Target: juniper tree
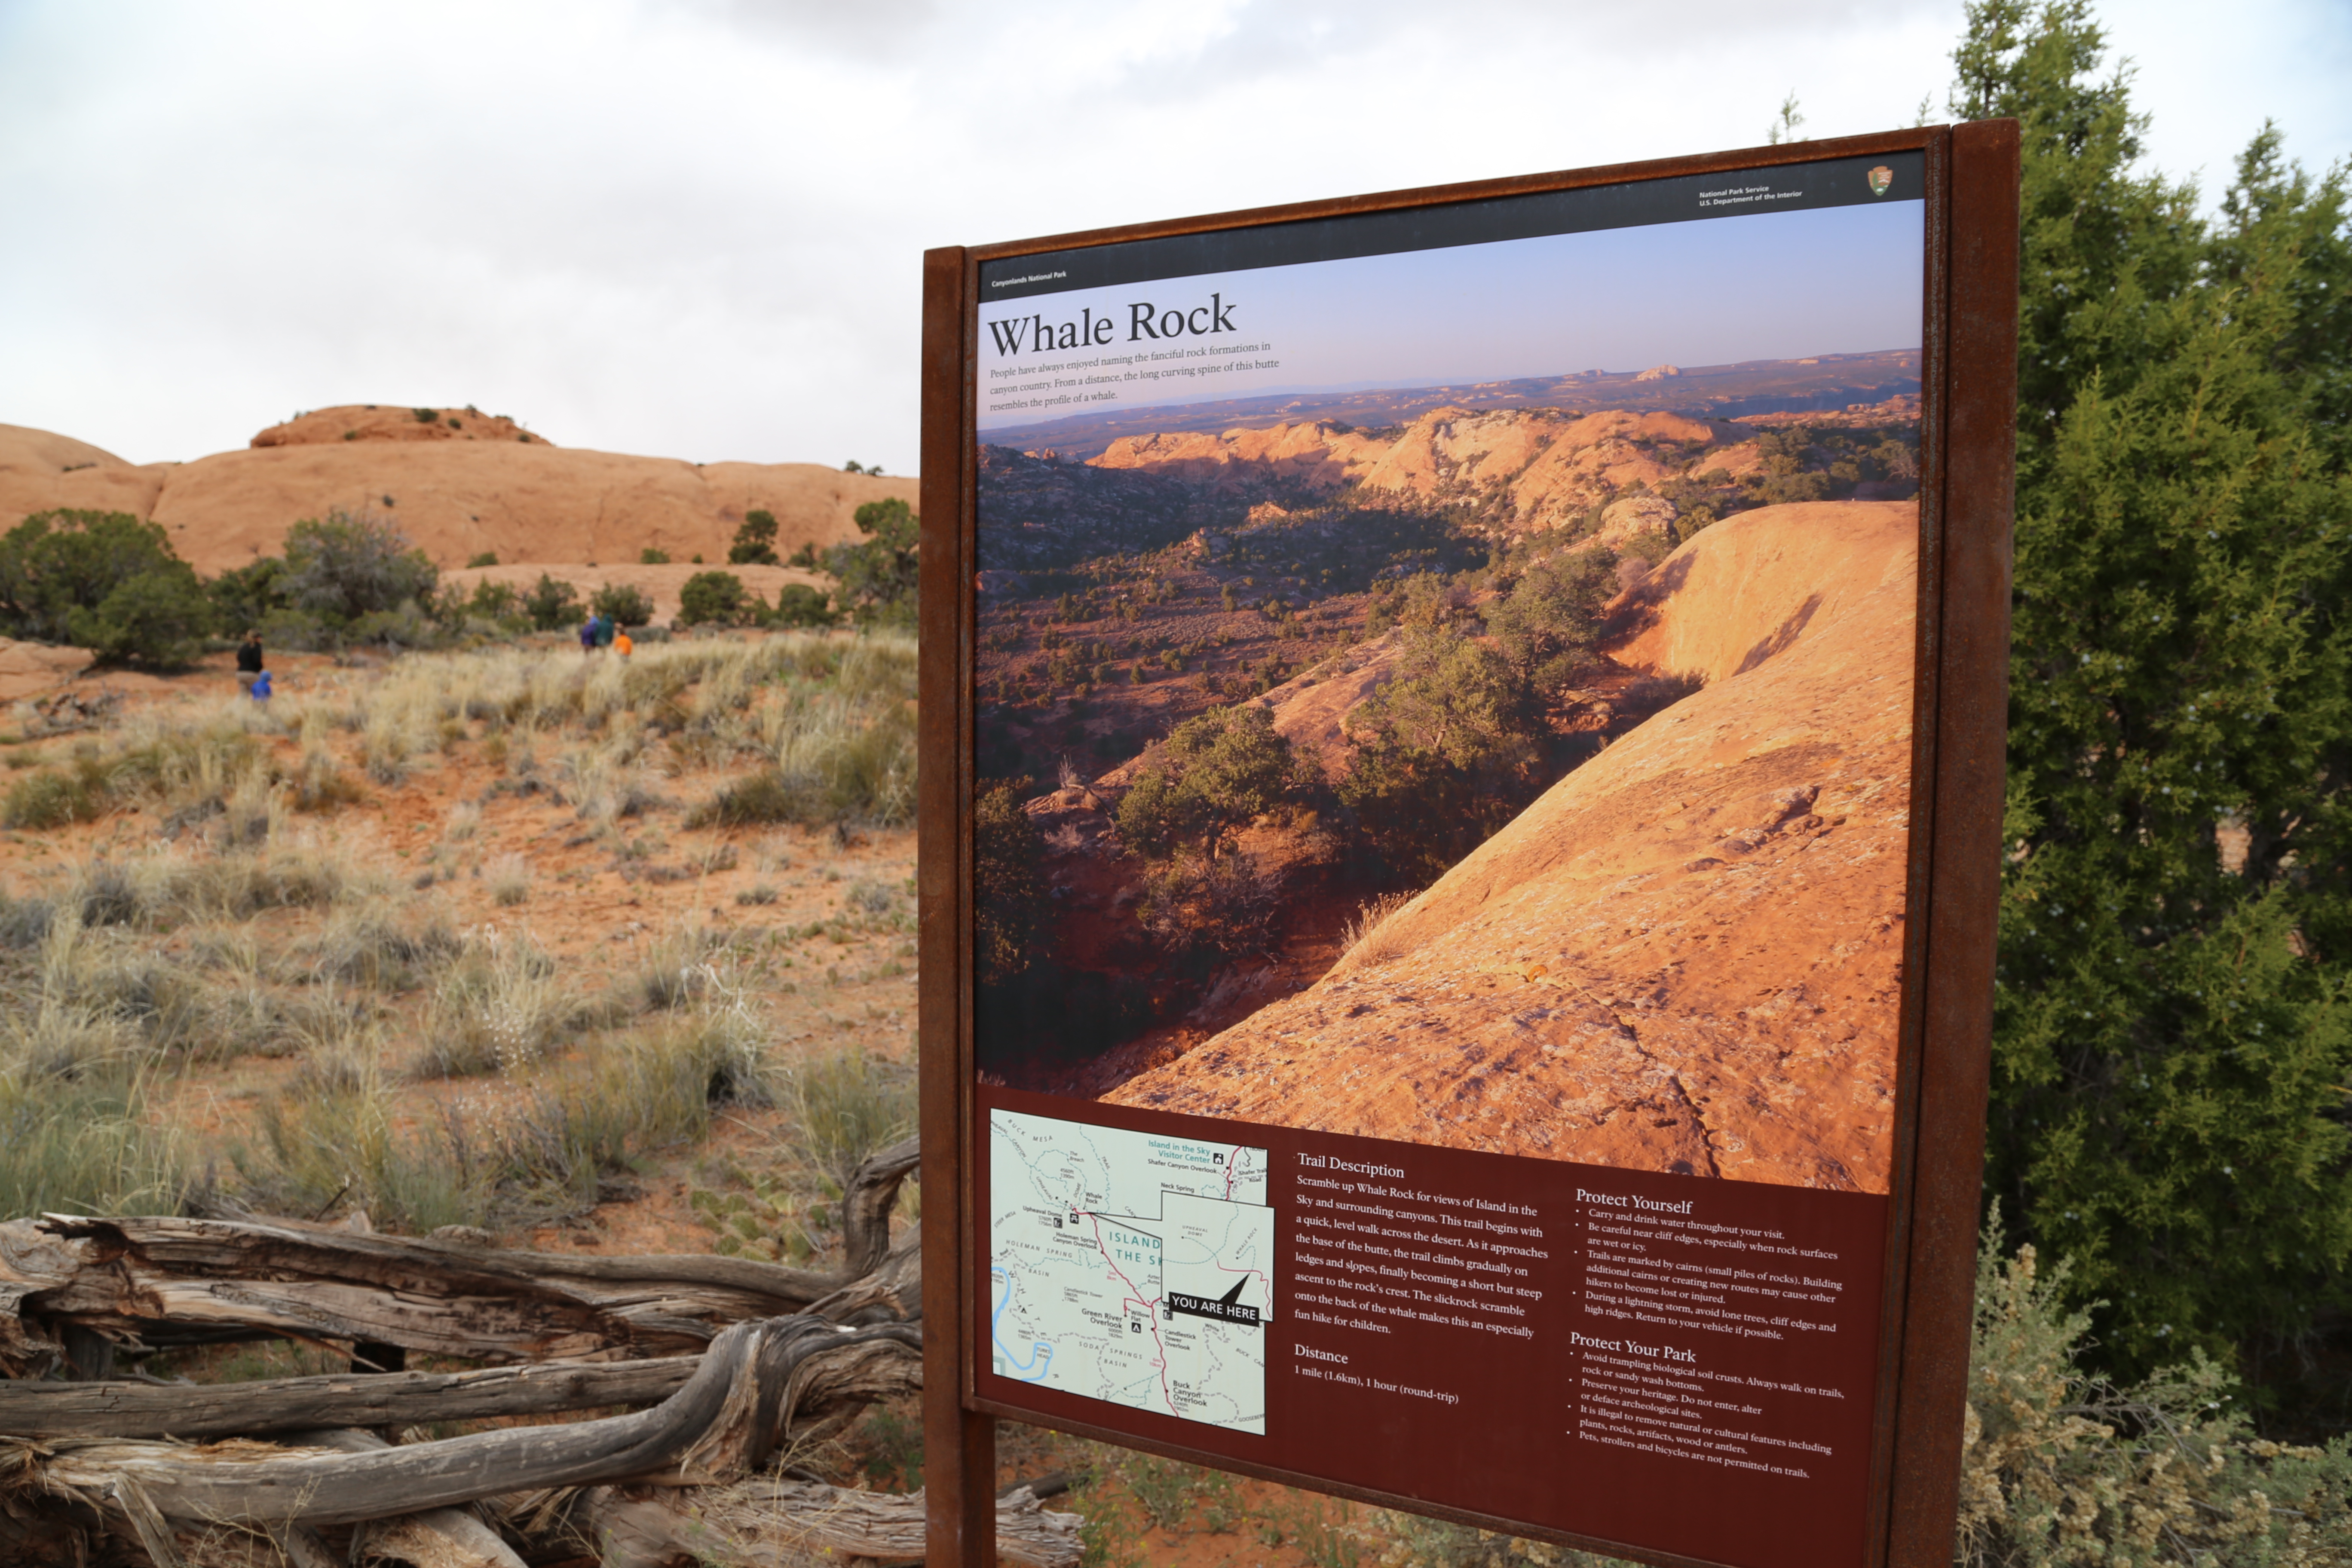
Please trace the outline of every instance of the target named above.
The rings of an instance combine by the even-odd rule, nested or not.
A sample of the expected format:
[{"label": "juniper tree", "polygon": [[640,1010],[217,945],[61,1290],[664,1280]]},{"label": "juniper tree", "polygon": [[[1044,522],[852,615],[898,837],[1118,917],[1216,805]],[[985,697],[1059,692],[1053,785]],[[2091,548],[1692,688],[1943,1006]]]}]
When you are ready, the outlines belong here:
[{"label": "juniper tree", "polygon": [[74,644],[113,661],[171,665],[191,658],[213,626],[213,607],[194,571],[174,553],[162,527],[128,513],[52,509],[27,516],[0,538],[0,635]]},{"label": "juniper tree", "polygon": [[2250,146],[2215,216],[2200,217],[2192,185],[2134,171],[2146,120],[2130,108],[2128,68],[2102,72],[2105,42],[2087,4],[1988,0],[1970,5],[1953,110],[2021,121],[2023,155],[2021,377],[2010,773],[1988,1188],[2046,1250],[2073,1257],[2081,1294],[2104,1300],[2099,1334],[2119,1369],[2141,1369],[2200,1345],[2254,1352],[2305,1333],[2344,1301],[2339,1271],[2352,1253],[2352,1168],[2344,1121],[2352,1056],[2345,994],[2352,948],[2343,786],[2352,751],[2346,603],[2352,493],[2346,478],[2347,235],[2341,172],[2315,181],[2284,162],[2269,128]]}]

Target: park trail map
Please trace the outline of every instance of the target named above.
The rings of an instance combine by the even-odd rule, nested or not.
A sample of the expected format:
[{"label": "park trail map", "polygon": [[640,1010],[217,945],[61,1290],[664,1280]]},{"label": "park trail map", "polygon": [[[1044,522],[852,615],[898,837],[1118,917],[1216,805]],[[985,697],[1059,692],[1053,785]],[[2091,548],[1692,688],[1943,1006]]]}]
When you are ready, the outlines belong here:
[{"label": "park trail map", "polygon": [[1001,1376],[1244,1432],[1265,1435],[1266,1349],[1274,1288],[1275,1238],[1266,1150],[1122,1131],[996,1109],[991,1115],[991,1365]]}]

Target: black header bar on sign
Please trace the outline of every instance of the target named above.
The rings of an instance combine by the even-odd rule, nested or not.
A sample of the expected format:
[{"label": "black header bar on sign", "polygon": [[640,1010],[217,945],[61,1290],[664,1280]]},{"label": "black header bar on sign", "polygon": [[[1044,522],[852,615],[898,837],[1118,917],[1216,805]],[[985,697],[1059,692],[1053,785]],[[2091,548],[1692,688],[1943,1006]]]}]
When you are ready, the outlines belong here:
[{"label": "black header bar on sign", "polygon": [[981,302],[1174,278],[1598,230],[1781,211],[1924,199],[1925,154],[1915,151],[1707,174],[1177,236],[986,261],[980,268]]}]

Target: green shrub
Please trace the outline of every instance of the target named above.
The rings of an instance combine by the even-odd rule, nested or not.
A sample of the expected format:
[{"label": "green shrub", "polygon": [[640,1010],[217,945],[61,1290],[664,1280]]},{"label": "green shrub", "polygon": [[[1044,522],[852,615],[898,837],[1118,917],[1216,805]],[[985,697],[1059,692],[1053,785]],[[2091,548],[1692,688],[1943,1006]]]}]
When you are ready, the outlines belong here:
[{"label": "green shrub", "polygon": [[1412,634],[1395,664],[1396,677],[1349,719],[1359,750],[1355,765],[1338,788],[1340,800],[1355,813],[1360,828],[1400,880],[1426,884],[1523,809],[1542,786],[1541,760],[1518,686],[1503,654],[1447,627]]},{"label": "green shrub", "polygon": [[730,573],[712,571],[694,574],[681,586],[679,621],[685,625],[732,625],[742,619],[748,597],[740,579]]},{"label": "green shrub", "polygon": [[205,591],[213,605],[216,629],[231,636],[258,626],[283,603],[279,584],[284,569],[283,560],[265,555],[242,567],[226,570],[205,584]]},{"label": "green shrub", "polygon": [[788,584],[779,589],[777,603],[769,618],[772,625],[787,627],[819,627],[832,625],[838,618],[824,593],[806,584]]},{"label": "green shrub", "polygon": [[1116,817],[1121,838],[1131,850],[1150,859],[1164,860],[1189,847],[1206,858],[1215,858],[1236,828],[1295,795],[1300,782],[1297,761],[1287,740],[1274,729],[1271,710],[1254,702],[1207,710],[1178,726],[1120,803]]},{"label": "green shrub", "polygon": [[439,576],[428,555],[412,546],[405,533],[388,519],[336,509],[322,519],[303,519],[288,529],[285,545],[285,569],[279,584],[287,604],[318,616],[331,626],[343,626],[369,615],[394,611],[404,604],[420,605],[429,601]]},{"label": "green shrub", "polygon": [[465,605],[467,614],[492,620],[503,620],[524,614],[521,593],[513,584],[485,579],[477,582]]},{"label": "green shrub", "polygon": [[256,627],[265,646],[293,651],[332,651],[343,646],[344,637],[320,616],[309,611],[281,606],[261,616]]},{"label": "green shrub", "polygon": [[522,596],[521,605],[536,630],[549,631],[580,624],[586,619],[587,613],[573,584],[543,573],[531,589]]},{"label": "green shrub", "polygon": [[467,570],[498,566],[499,563],[496,552],[482,552],[469,557],[465,563]]},{"label": "green shrub", "polygon": [[0,630],[10,636],[88,647],[109,661],[168,666],[182,664],[194,656],[215,624],[214,603],[191,568],[173,552],[163,529],[127,513],[58,510],[31,514],[0,540]]},{"label": "green shrub", "polygon": [[590,598],[592,610],[624,626],[641,626],[650,623],[656,611],[652,597],[639,586],[628,584],[608,584],[599,587]]},{"label": "green shrub", "polygon": [[778,521],[771,512],[762,508],[748,511],[730,545],[728,559],[729,564],[777,564],[778,559],[774,547],[778,532]]},{"label": "green shrub", "polygon": [[978,897],[974,918],[974,953],[982,984],[1002,984],[1025,972],[1033,959],[1045,889],[1037,868],[1045,857],[1042,837],[1010,785],[1000,784],[983,793],[975,806],[973,885]]},{"label": "green shrub", "polygon": [[840,583],[836,601],[862,625],[913,626],[918,592],[919,529],[918,517],[904,500],[891,498],[858,506],[853,518],[865,538],[863,542],[839,544],[827,552],[826,570]]},{"label": "green shrub", "polygon": [[2192,1347],[2186,1362],[2159,1368],[2134,1386],[2120,1387],[2083,1369],[2093,1314],[2065,1310],[2069,1268],[2063,1261],[2042,1277],[2031,1246],[2004,1259],[1997,1209],[1981,1237],[1963,1459],[1958,1562],[1965,1568],[2044,1568],[2125,1562],[2236,1568],[2283,1563],[2336,1563],[2352,1556],[2352,1442],[2339,1436],[2323,1447],[2294,1447],[2258,1439],[2235,1398],[2235,1376]]},{"label": "green shrub", "polygon": [[436,422],[439,417],[438,410],[433,408],[418,406],[412,410],[413,416],[419,424],[431,424]]},{"label": "green shrub", "polygon": [[640,564],[667,564],[670,563],[671,558],[666,551],[653,546],[646,546],[640,552]]}]

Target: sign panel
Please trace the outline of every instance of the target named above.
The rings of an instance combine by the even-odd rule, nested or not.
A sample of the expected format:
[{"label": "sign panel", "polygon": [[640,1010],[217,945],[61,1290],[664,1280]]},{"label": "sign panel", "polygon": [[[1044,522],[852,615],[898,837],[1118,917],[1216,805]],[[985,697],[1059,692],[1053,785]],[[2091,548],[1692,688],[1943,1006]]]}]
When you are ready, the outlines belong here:
[{"label": "sign panel", "polygon": [[1918,1099],[1928,1060],[1981,1060],[1977,1025],[1929,1026],[1930,878],[1969,789],[1937,784],[1938,708],[1999,683],[1997,662],[1943,656],[1949,529],[1941,445],[1953,390],[1944,215],[1948,132],[1662,172],[1237,219],[963,258],[954,535],[941,525],[927,447],[927,552],[956,552],[926,603],[926,647],[959,721],[926,775],[953,769],[964,874],[949,900],[969,945],[949,1021],[926,1015],[927,1136],[950,1138],[965,1226],[926,1258],[953,1269],[960,1404],[1431,1510],[1655,1557],[1765,1565],[1885,1561],[1906,1353],[1905,1284],[1952,1263],[1916,1258]]}]

